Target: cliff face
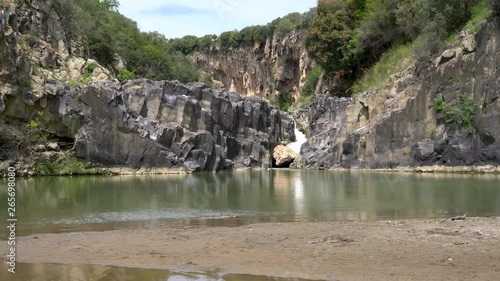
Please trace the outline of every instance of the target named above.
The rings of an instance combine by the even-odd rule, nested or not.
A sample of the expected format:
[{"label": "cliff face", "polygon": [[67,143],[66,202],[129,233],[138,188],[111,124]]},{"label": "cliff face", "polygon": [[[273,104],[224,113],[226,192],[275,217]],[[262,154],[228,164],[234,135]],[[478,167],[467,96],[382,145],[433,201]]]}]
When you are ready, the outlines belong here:
[{"label": "cliff face", "polygon": [[[341,98],[318,95],[313,103],[302,109],[297,114],[299,127],[308,132],[308,141],[303,147],[298,165],[302,167],[388,168],[406,166],[439,165],[447,166],[500,164],[500,73],[497,68],[500,57],[500,28],[499,21],[486,23],[476,35],[462,34],[459,43],[453,45],[439,55],[428,62],[395,75],[384,89],[362,93],[350,98]],[[458,126],[459,120],[449,120],[445,113],[436,108],[436,100],[442,100],[451,107],[460,108],[460,96],[464,94],[471,97],[477,106],[474,115],[473,130],[463,130]],[[465,118],[459,114],[456,119]]]},{"label": "cliff face", "polygon": [[[19,6],[11,5],[0,12],[0,68],[0,132],[9,132],[8,137],[0,137],[0,150],[16,148],[11,143],[15,137],[23,134],[27,124],[34,120],[54,139],[63,139],[74,143],[73,152],[90,161],[110,166],[125,166],[135,168],[162,168],[187,171],[266,167],[272,166],[271,153],[275,146],[294,140],[292,116],[277,109],[260,98],[243,98],[237,93],[211,89],[199,83],[185,85],[175,82],[138,80],[121,83],[112,80],[107,70],[93,61],[70,55],[79,50],[68,50],[65,37],[61,33],[60,18],[45,1],[30,1]],[[0,151],[2,159],[14,163],[20,159],[8,151]],[[39,25],[44,28],[35,35],[30,34],[29,29]],[[72,88],[62,83],[76,81]]]},{"label": "cliff face", "polygon": [[297,31],[288,34],[285,38],[279,39],[275,36],[266,40],[265,44],[257,45],[253,48],[248,48],[232,49],[228,51],[224,51],[214,47],[210,52],[199,53],[195,55],[196,61],[200,67],[210,74],[216,86],[222,87],[230,91],[238,92],[245,96],[275,97],[281,93],[285,93],[292,97],[297,97],[299,88],[305,84],[307,76],[311,69],[312,62],[307,53],[302,32]]},{"label": "cliff face", "polygon": [[53,94],[49,95],[45,103],[37,102],[32,105],[27,105],[16,96],[9,97],[6,102],[6,107],[1,118],[23,120],[28,120],[36,112],[44,128],[55,136],[74,140],[76,154],[90,161],[110,166],[125,166],[135,168],[164,168],[188,171],[211,170],[215,171],[223,169],[268,167],[272,165],[271,152],[276,145],[293,140],[293,121],[290,115],[279,111],[260,98],[241,98],[237,93],[229,93],[222,90],[215,91],[202,84],[184,85],[180,83],[144,80],[136,80],[125,83],[103,82],[92,83],[73,89],[56,82],[46,85],[53,89]]},{"label": "cliff face", "polygon": [[[82,55],[84,51],[76,42],[69,43],[61,23],[61,18],[54,10],[50,1],[44,1],[32,0],[20,5],[9,4],[0,11],[0,114],[4,109],[5,105],[3,103],[6,96],[15,95],[24,97],[24,102],[31,104],[41,99],[53,90],[46,87],[46,83],[55,80],[75,84],[97,81],[111,80],[112,76],[109,71],[91,59],[84,59],[75,55]],[[71,45],[77,47],[67,48]]]}]

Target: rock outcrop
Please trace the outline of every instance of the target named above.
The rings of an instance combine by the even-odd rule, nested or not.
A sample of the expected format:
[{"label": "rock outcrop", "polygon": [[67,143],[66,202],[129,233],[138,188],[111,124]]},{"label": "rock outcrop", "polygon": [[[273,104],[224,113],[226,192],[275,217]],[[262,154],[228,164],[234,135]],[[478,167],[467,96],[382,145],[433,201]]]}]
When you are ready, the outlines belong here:
[{"label": "rock outcrop", "polygon": [[96,81],[113,80],[112,73],[92,59],[84,59],[76,55],[83,55],[84,51],[77,42],[69,42],[61,22],[61,18],[55,11],[50,1],[33,0],[24,2],[18,5],[13,4],[3,5],[0,13],[0,112],[4,109],[3,100],[6,95],[25,95],[25,101],[33,103],[42,98],[46,93],[52,90],[44,85],[51,80],[57,80],[74,85]]},{"label": "rock outcrop", "polygon": [[261,44],[257,44],[254,48],[242,48],[225,51],[214,47],[210,52],[198,53],[195,58],[199,66],[210,74],[215,84],[228,90],[238,92],[245,96],[254,96],[274,98],[281,93],[293,98],[297,98],[299,88],[304,85],[312,66],[312,61],[308,56],[304,42],[304,36],[302,32],[294,31],[282,38],[275,36],[269,38]]},{"label": "rock outcrop", "polygon": [[[456,166],[500,164],[500,73],[497,68],[500,57],[500,26],[497,20],[485,24],[476,35],[462,34],[456,44],[451,45],[439,55],[429,61],[393,76],[385,88],[377,91],[368,91],[349,98],[330,97],[326,95],[318,95],[313,103],[297,112],[298,126],[308,133],[308,140],[302,149],[300,159],[295,162],[302,167],[386,168],[437,165]],[[461,94],[471,97],[477,106],[472,130],[464,130],[446,118],[445,114],[436,109],[436,99],[442,100],[451,107],[459,107]]]},{"label": "rock outcrop", "polygon": [[56,82],[50,85],[54,90],[54,95],[48,96],[45,102],[40,101],[29,107],[14,96],[7,99],[7,106],[2,117],[28,120],[33,112],[38,112],[40,120],[46,129],[56,136],[74,139],[76,154],[90,161],[110,166],[123,166],[135,168],[165,168],[175,170],[194,171],[209,170],[214,171],[237,168],[247,168],[270,167],[272,163],[271,153],[276,145],[293,140],[293,118],[288,114],[280,111],[260,98],[241,98],[239,94],[220,90],[212,90],[203,84],[197,83],[186,85],[176,82],[136,80],[121,84],[113,82],[98,82],[71,89],[67,86]]},{"label": "rock outcrop", "polygon": [[[7,129],[6,121],[15,121],[21,124],[34,120],[54,137],[74,142],[74,150],[76,154],[90,161],[110,166],[123,166],[135,168],[161,168],[190,171],[241,168],[271,167],[274,147],[294,140],[293,120],[290,114],[281,112],[261,98],[242,98],[238,93],[211,89],[200,83],[185,85],[175,82],[140,80],[119,83],[112,79],[110,72],[93,60],[74,56],[80,51],[67,46],[79,46],[74,42],[68,42],[61,24],[61,19],[48,2],[35,0],[19,5],[10,4],[0,12],[0,79],[0,118]],[[56,145],[51,145],[50,150],[60,150]]]}]

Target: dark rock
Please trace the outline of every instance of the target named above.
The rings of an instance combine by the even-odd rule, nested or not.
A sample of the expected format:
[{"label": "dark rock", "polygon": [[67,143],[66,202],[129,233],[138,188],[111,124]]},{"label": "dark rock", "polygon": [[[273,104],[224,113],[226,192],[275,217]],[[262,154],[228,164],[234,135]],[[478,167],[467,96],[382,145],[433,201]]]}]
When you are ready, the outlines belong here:
[{"label": "dark rock", "polygon": [[434,142],[418,142],[415,146],[416,153],[415,156],[417,161],[421,161],[423,162],[428,160],[433,156],[435,156],[435,151]]},{"label": "dark rock", "polygon": [[[450,166],[500,164],[500,82],[500,72],[496,71],[500,52],[500,36],[497,23],[492,21],[484,25],[476,35],[467,37],[462,47],[442,51],[441,55],[434,57],[434,63],[424,63],[393,76],[392,80],[382,89],[376,91],[370,90],[347,99],[339,98],[321,94],[316,96],[312,103],[303,108],[296,113],[297,126],[303,131],[307,132],[308,140],[302,147],[300,159],[297,163],[302,167],[391,168],[399,166],[446,165]],[[476,111],[472,129],[459,128],[458,121],[452,124],[444,120],[445,113],[435,111],[435,100],[440,97],[450,106],[458,106],[460,102],[458,93],[465,93],[471,97],[478,106]]]},{"label": "dark rock", "polygon": [[[215,92],[200,83],[194,83],[187,86],[176,82],[161,82],[142,79],[121,84],[106,82],[91,83],[76,89],[65,88],[54,83],[55,95],[51,95],[42,116],[49,129],[63,136],[75,139],[75,150],[76,154],[90,161],[112,166],[149,167],[161,167],[191,171],[231,169],[237,166],[252,167],[271,167],[271,149],[280,143],[289,142],[293,132],[292,116],[274,109],[261,99],[247,99],[222,91]],[[18,102],[9,98],[7,105],[11,107],[18,107]],[[246,121],[239,120],[238,116],[247,116]],[[49,150],[58,150],[55,146],[49,146]],[[13,108],[7,108],[7,112],[11,112]],[[39,110],[34,107],[31,111]]]}]

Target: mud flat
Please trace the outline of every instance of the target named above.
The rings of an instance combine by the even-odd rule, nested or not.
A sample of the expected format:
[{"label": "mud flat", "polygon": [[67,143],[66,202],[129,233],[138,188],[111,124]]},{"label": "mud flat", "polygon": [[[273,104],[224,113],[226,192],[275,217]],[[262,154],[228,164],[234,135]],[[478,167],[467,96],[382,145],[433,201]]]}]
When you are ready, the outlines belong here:
[{"label": "mud flat", "polygon": [[[239,227],[186,227],[159,229],[153,228],[108,231],[34,235],[21,237],[18,249],[19,262],[34,263],[55,263],[92,264],[131,267],[194,271],[217,271],[227,273],[247,274],[329,280],[427,280],[500,280],[500,217],[486,218],[468,218],[463,221],[452,221],[448,219],[363,222],[313,222],[256,224]],[[6,255],[7,243],[0,242],[1,255]]]}]

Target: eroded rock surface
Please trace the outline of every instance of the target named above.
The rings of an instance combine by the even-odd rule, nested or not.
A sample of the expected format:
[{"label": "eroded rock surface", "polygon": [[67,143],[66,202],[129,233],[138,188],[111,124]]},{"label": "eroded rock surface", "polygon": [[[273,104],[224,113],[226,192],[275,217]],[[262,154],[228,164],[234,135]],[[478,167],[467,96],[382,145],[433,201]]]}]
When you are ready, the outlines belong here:
[{"label": "eroded rock surface", "polygon": [[[414,66],[392,77],[385,88],[377,91],[368,91],[349,98],[330,97],[326,95],[318,95],[314,101],[297,113],[298,126],[308,133],[308,142],[302,147],[301,156],[295,163],[301,167],[388,168],[436,165],[457,166],[480,165],[500,165],[500,73],[497,68],[500,57],[500,28],[498,22],[493,21],[484,24],[478,34],[462,35],[458,43],[450,46],[432,59],[416,67]],[[436,99],[441,99],[451,107],[459,105],[461,93],[471,97],[477,106],[472,130],[465,130],[456,125],[445,122],[445,113],[436,109]]]},{"label": "eroded rock surface", "polygon": [[302,32],[294,31],[281,38],[277,36],[269,37],[266,41],[251,48],[242,48],[226,50],[215,48],[208,52],[198,53],[195,61],[206,71],[210,74],[215,84],[228,90],[238,92],[245,96],[273,97],[285,92],[292,97],[297,98],[299,93],[299,88],[303,86],[307,79],[307,75],[312,69],[312,61],[308,56],[304,41],[304,36]]},{"label": "eroded rock surface", "polygon": [[242,168],[270,167],[272,163],[271,152],[276,145],[288,142],[293,139],[293,118],[288,114],[280,111],[260,98],[243,98],[238,94],[221,90],[212,90],[203,84],[197,83],[186,85],[176,82],[137,80],[121,84],[112,82],[98,82],[73,89],[58,83],[52,84],[55,89],[55,95],[51,95],[43,106],[39,103],[29,107],[15,97],[9,98],[3,117],[25,119],[39,111],[40,118],[48,130],[59,136],[76,139],[75,151],[78,155],[91,161],[101,163],[108,166],[153,167],[191,171]]}]

